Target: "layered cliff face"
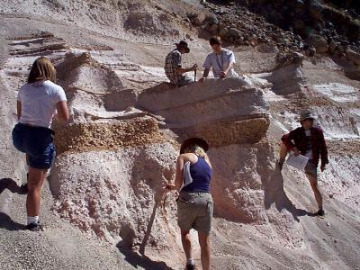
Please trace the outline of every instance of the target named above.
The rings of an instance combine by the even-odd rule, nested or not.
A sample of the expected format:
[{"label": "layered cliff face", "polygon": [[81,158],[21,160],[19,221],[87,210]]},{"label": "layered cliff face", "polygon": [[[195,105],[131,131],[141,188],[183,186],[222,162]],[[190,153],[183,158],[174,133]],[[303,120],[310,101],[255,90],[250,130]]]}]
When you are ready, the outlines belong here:
[{"label": "layered cliff face", "polygon": [[[180,88],[173,88],[168,85],[163,69],[165,55],[180,38],[187,38],[191,48],[190,54],[183,57],[186,66],[197,62],[200,66],[210,49],[206,41],[197,37],[197,29],[186,18],[189,12],[197,12],[205,16],[211,12],[196,1],[183,1],[180,6],[176,1],[159,2],[151,1],[56,1],[34,2],[33,6],[8,1],[2,8],[2,50],[5,56],[0,72],[0,80],[9,101],[8,108],[15,109],[16,89],[25,82],[29,66],[40,54],[49,57],[56,65],[58,82],[65,89],[72,118],[66,125],[54,123],[58,156],[48,180],[53,200],[51,208],[55,215],[81,230],[92,241],[101,241],[117,252],[133,258],[128,265],[129,269],[140,266],[146,269],[180,269],[184,262],[179,231],[176,222],[176,193],[164,193],[163,186],[174,177],[175,165],[181,140],[193,136],[204,137],[210,145],[209,155],[214,168],[212,191],[215,203],[214,225],[212,235],[213,269],[355,269],[358,264],[360,188],[359,181],[360,83],[351,76],[359,71],[352,61],[336,56],[308,56],[278,53],[280,49],[263,44],[255,47],[233,47],[237,60],[236,71],[243,75],[239,78],[222,80],[210,79]],[[319,185],[323,192],[327,217],[323,220],[311,215],[316,209],[315,199],[303,173],[285,165],[282,173],[276,168],[277,148],[281,135],[298,126],[298,112],[308,107],[318,115],[317,124],[321,126],[328,141],[330,161],[326,171],[320,174]],[[6,177],[17,178],[25,172],[20,165],[11,175]],[[11,121],[3,116],[5,125],[9,131],[16,118],[12,115]],[[2,211],[7,211],[12,207],[5,198]],[[198,263],[199,247],[195,245],[195,257]],[[3,167],[9,167],[9,162],[2,161]]]}]

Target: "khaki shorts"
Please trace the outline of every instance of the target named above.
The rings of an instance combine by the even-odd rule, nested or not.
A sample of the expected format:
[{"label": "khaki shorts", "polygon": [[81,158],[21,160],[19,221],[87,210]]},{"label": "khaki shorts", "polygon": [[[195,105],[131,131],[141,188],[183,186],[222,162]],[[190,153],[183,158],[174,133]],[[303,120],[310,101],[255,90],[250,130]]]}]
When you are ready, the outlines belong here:
[{"label": "khaki shorts", "polygon": [[213,201],[212,197],[210,193],[196,193],[198,192],[191,193],[185,192],[181,192],[177,201],[178,209],[178,224],[182,231],[187,231],[192,228],[203,233],[208,234],[210,233],[213,213]]},{"label": "khaki shorts", "polygon": [[308,162],[305,167],[304,170],[305,170],[305,174],[313,177],[317,178],[318,173],[317,166],[314,164],[310,162]]}]

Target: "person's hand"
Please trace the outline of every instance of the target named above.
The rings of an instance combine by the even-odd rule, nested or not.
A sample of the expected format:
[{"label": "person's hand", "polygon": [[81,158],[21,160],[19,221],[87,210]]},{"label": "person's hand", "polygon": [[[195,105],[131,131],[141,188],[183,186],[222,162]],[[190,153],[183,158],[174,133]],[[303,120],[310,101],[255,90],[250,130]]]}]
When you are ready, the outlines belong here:
[{"label": "person's hand", "polygon": [[223,71],[221,71],[220,74],[220,78],[225,78],[226,77],[226,73]]},{"label": "person's hand", "polygon": [[321,170],[322,173],[325,169],[325,164],[322,164],[320,168]]},{"label": "person's hand", "polygon": [[166,184],[165,187],[165,189],[169,191],[177,189],[175,188],[177,187],[173,184]]},{"label": "person's hand", "polygon": [[192,66],[192,70],[195,71],[197,70],[198,66],[199,65],[195,64]]},{"label": "person's hand", "polygon": [[294,155],[297,156],[301,153],[300,152],[297,147],[293,147],[292,152],[293,150]]}]

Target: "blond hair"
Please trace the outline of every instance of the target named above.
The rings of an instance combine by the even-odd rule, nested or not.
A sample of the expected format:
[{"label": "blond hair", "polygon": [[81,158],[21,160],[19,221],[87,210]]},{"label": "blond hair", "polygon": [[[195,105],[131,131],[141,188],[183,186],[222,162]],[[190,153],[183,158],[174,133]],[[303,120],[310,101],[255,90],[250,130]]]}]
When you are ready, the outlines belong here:
[{"label": "blond hair", "polygon": [[201,147],[197,145],[190,145],[190,146],[186,148],[185,153],[193,153],[200,157],[204,158],[208,156],[207,155],[204,149]]},{"label": "blond hair", "polygon": [[27,82],[30,83],[41,81],[49,80],[55,83],[56,81],[56,71],[53,65],[48,58],[44,57],[39,57],[41,58],[36,59],[33,64],[28,77]]}]

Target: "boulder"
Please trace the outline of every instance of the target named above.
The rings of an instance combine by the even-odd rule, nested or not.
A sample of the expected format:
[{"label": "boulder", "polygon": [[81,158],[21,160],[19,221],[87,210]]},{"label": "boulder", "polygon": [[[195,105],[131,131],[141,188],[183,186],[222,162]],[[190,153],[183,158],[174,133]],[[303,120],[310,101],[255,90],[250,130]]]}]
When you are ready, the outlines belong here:
[{"label": "boulder", "polygon": [[347,48],[345,52],[346,54],[347,59],[349,60],[358,66],[360,66],[360,53],[357,52],[349,48]]},{"label": "boulder", "polygon": [[309,46],[310,45],[311,45],[315,48],[317,53],[324,54],[322,53],[327,53],[329,48],[328,49],[328,44],[326,39],[323,37],[319,35],[313,34],[311,34],[308,39]]}]

